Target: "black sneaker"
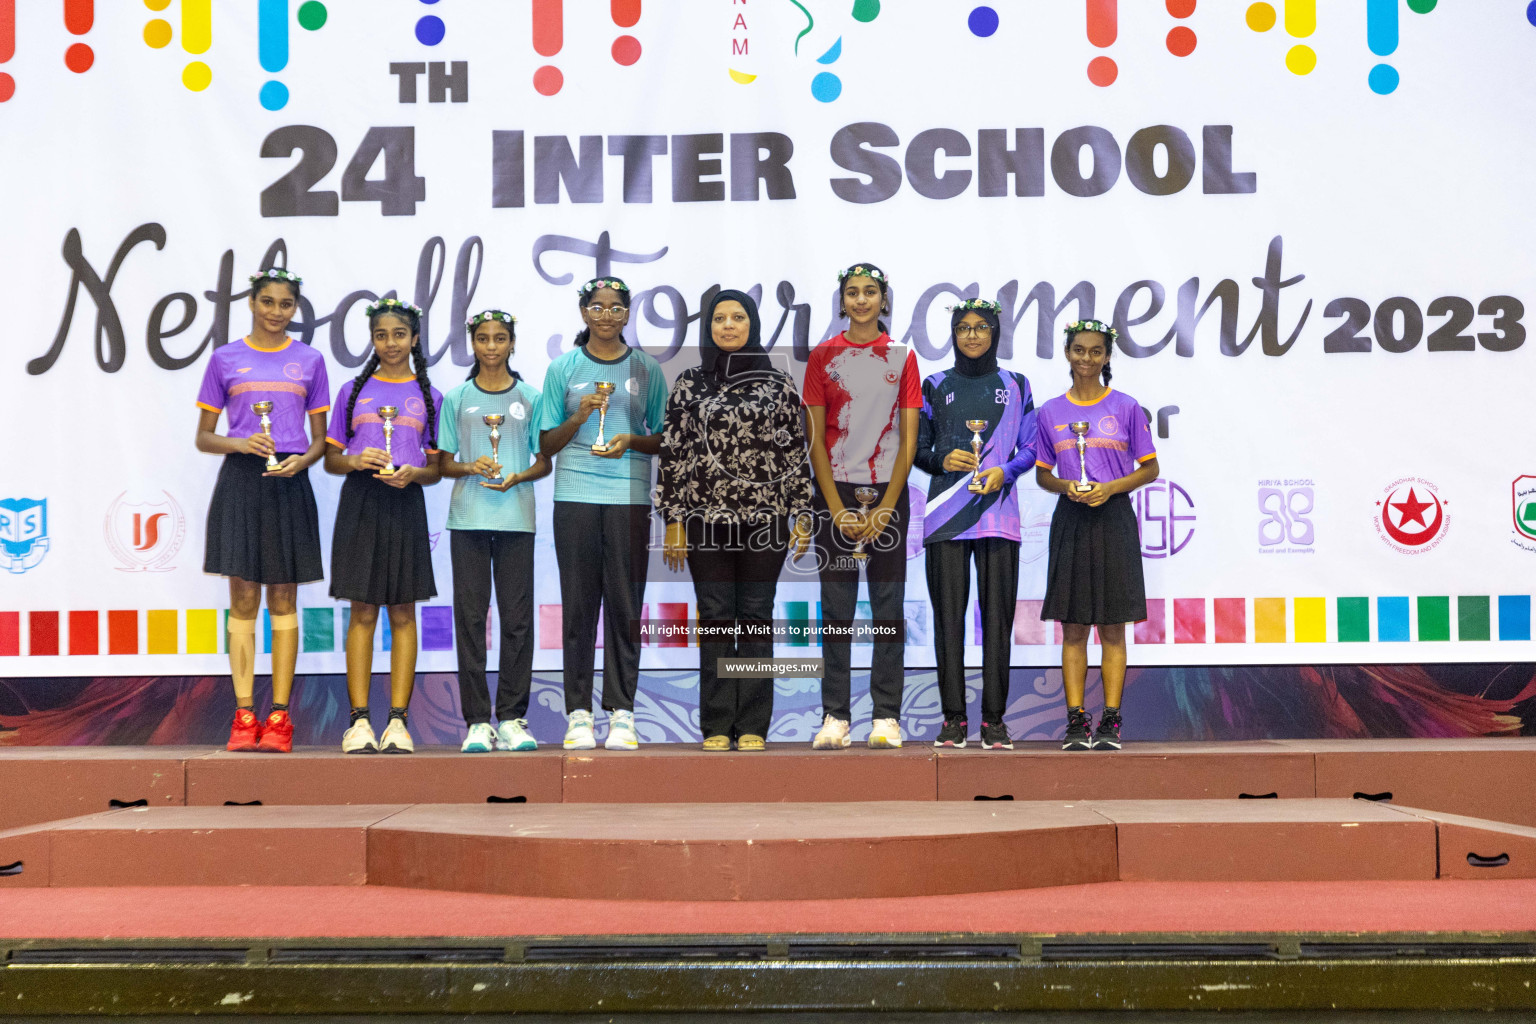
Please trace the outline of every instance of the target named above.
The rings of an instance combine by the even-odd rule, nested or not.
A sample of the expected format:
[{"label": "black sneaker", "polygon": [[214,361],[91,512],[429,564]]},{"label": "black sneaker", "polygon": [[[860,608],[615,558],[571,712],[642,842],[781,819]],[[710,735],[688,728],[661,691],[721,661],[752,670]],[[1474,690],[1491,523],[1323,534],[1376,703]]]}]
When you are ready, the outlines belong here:
[{"label": "black sneaker", "polygon": [[1012,750],[1014,746],[1003,722],[990,723],[983,721],[980,731],[982,750],[995,749]]},{"label": "black sneaker", "polygon": [[1122,746],[1120,735],[1121,721],[1119,710],[1114,708],[1106,708],[1103,713],[1098,727],[1091,741],[1091,748],[1097,750],[1120,750]]},{"label": "black sneaker", "polygon": [[1069,708],[1067,726],[1062,749],[1070,751],[1090,749],[1090,733],[1093,725],[1091,715],[1082,709]]},{"label": "black sneaker", "polygon": [[934,742],[934,747],[941,747],[964,748],[967,744],[968,722],[965,718],[958,719],[946,719],[937,738]]}]

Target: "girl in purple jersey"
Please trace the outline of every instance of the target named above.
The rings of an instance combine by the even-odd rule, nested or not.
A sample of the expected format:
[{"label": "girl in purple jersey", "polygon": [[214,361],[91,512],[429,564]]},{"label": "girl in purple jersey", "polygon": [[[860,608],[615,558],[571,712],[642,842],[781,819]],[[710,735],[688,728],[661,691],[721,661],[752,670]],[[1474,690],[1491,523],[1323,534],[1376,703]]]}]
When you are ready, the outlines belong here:
[{"label": "girl in purple jersey", "polygon": [[[272,268],[250,278],[251,333],[244,339],[217,348],[208,362],[197,403],[201,411],[195,444],[199,451],[224,456],[208,512],[204,571],[229,577],[228,653],[237,705],[227,750],[290,752],[293,728],[288,709],[298,655],[297,585],[323,578],[317,510],[307,471],[323,454],[328,383],[323,357],[307,345],[297,344],[284,333],[298,310],[302,279],[285,269]],[[254,713],[255,632],[264,584],[271,621],[272,707],[264,725]],[[228,435],[215,432],[222,413],[228,415]]]},{"label": "girl in purple jersey", "polygon": [[[1125,623],[1146,619],[1146,605],[1137,522],[1128,493],[1158,477],[1159,469],[1147,422],[1136,399],[1110,389],[1110,348],[1116,330],[1095,319],[1068,324],[1065,349],[1073,381],[1070,391],[1041,405],[1037,413],[1036,480],[1043,489],[1060,495],[1051,524],[1047,586],[1041,614],[1043,620],[1059,620],[1063,627],[1062,667],[1068,720],[1063,750],[1120,749],[1120,706],[1126,670]],[[1101,672],[1106,707],[1096,732],[1083,706],[1087,665],[1087,643],[1093,626],[1098,628],[1102,651]]]},{"label": "girl in purple jersey", "polygon": [[[415,749],[405,721],[414,683],[417,649],[415,603],[436,595],[423,487],[439,481],[435,422],[442,396],[430,385],[419,335],[421,309],[395,299],[383,299],[367,306],[373,351],[358,376],[339,391],[327,437],[326,470],[346,477],[339,499],[332,546],[331,596],[352,601],[346,644],[347,683],[352,719],[341,747],[346,753],[409,753]],[[391,707],[385,732],[376,739],[368,715],[374,636],[380,606],[387,606],[391,631]]]}]

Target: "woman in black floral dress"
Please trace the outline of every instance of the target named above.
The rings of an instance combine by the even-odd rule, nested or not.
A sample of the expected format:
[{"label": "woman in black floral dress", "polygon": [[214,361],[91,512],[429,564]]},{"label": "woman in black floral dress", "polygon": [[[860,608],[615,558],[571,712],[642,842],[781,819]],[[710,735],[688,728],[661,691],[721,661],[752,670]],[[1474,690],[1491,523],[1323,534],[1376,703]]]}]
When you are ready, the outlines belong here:
[{"label": "woman in black floral dress", "polygon": [[797,558],[806,551],[811,534],[812,484],[800,398],[792,377],[773,367],[761,345],[759,316],[754,299],[738,290],[720,291],[701,317],[700,366],[681,373],[672,387],[666,410],[655,506],[667,524],[663,560],[676,572],[687,562],[697,592],[700,663],[700,722],[706,750],[762,750],[772,715],[773,678],[720,679],[716,665],[721,657],[768,659],[773,656],[772,619],[777,580],[791,544]]}]

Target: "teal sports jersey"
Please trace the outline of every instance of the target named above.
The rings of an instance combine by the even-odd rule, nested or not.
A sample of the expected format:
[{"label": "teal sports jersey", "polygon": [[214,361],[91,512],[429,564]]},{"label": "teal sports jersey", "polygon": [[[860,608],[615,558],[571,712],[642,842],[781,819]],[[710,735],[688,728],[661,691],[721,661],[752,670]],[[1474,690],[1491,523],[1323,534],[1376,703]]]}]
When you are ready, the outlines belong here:
[{"label": "teal sports jersey", "polygon": [[[515,381],[512,387],[495,393],[481,389],[472,378],[450,389],[444,397],[439,420],[438,449],[455,454],[456,462],[472,463],[481,456],[491,456],[490,429],[483,420],[486,414],[500,414],[505,418],[499,427],[498,457],[504,477],[526,470],[532,463],[531,431],[541,393],[524,381]],[[535,533],[534,483],[523,483],[501,492],[480,486],[485,478],[477,475],[455,479],[446,526],[451,530],[491,530]]]},{"label": "teal sports jersey", "polygon": [[[554,430],[576,412],[583,396],[593,393],[595,383],[608,380],[617,386],[610,399],[603,429],[605,441],[620,433],[644,436],[659,433],[663,428],[668,389],[660,363],[644,352],[635,348],[612,362],[598,360],[579,347],[554,360],[547,370],[535,420],[537,431]],[[591,453],[599,430],[599,416],[595,412],[583,423],[569,443],[556,455],[554,500],[599,504],[650,505],[652,457],[630,449],[617,459],[602,458]]]}]

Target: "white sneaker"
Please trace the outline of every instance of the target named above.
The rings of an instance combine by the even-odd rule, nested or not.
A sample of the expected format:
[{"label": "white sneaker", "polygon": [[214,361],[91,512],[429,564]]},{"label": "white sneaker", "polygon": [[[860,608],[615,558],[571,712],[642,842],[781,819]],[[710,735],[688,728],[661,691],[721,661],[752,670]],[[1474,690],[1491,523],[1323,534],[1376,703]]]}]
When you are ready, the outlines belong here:
[{"label": "white sneaker", "polygon": [[586,750],[595,749],[596,744],[593,729],[593,716],[591,710],[583,709],[571,713],[568,717],[568,726],[563,743],[564,750]]},{"label": "white sneaker", "polygon": [[893,718],[875,719],[872,725],[872,729],[867,742],[868,747],[874,749],[893,749],[902,747],[902,737],[899,721]]},{"label": "white sneaker", "polygon": [[414,753],[414,743],[408,731],[404,721],[398,718],[391,718],[379,742],[379,750],[383,753]]},{"label": "white sneaker", "polygon": [[346,730],[342,739],[342,752],[347,753],[379,753],[378,743],[368,718],[361,718]]},{"label": "white sneaker", "polygon": [[537,743],[528,731],[526,718],[500,722],[497,732],[497,749],[512,751],[531,751],[537,749]]},{"label": "white sneaker", "polygon": [[851,747],[850,723],[826,714],[822,727],[815,736],[812,745],[814,749],[841,749]]},{"label": "white sneaker", "polygon": [[633,711],[615,710],[609,714],[609,732],[604,745],[608,750],[637,750],[639,745],[635,729]]},{"label": "white sneaker", "polygon": [[497,749],[497,739],[496,734],[489,723],[482,722],[473,724],[469,727],[468,734],[461,746],[461,752],[468,753],[486,753]]}]

